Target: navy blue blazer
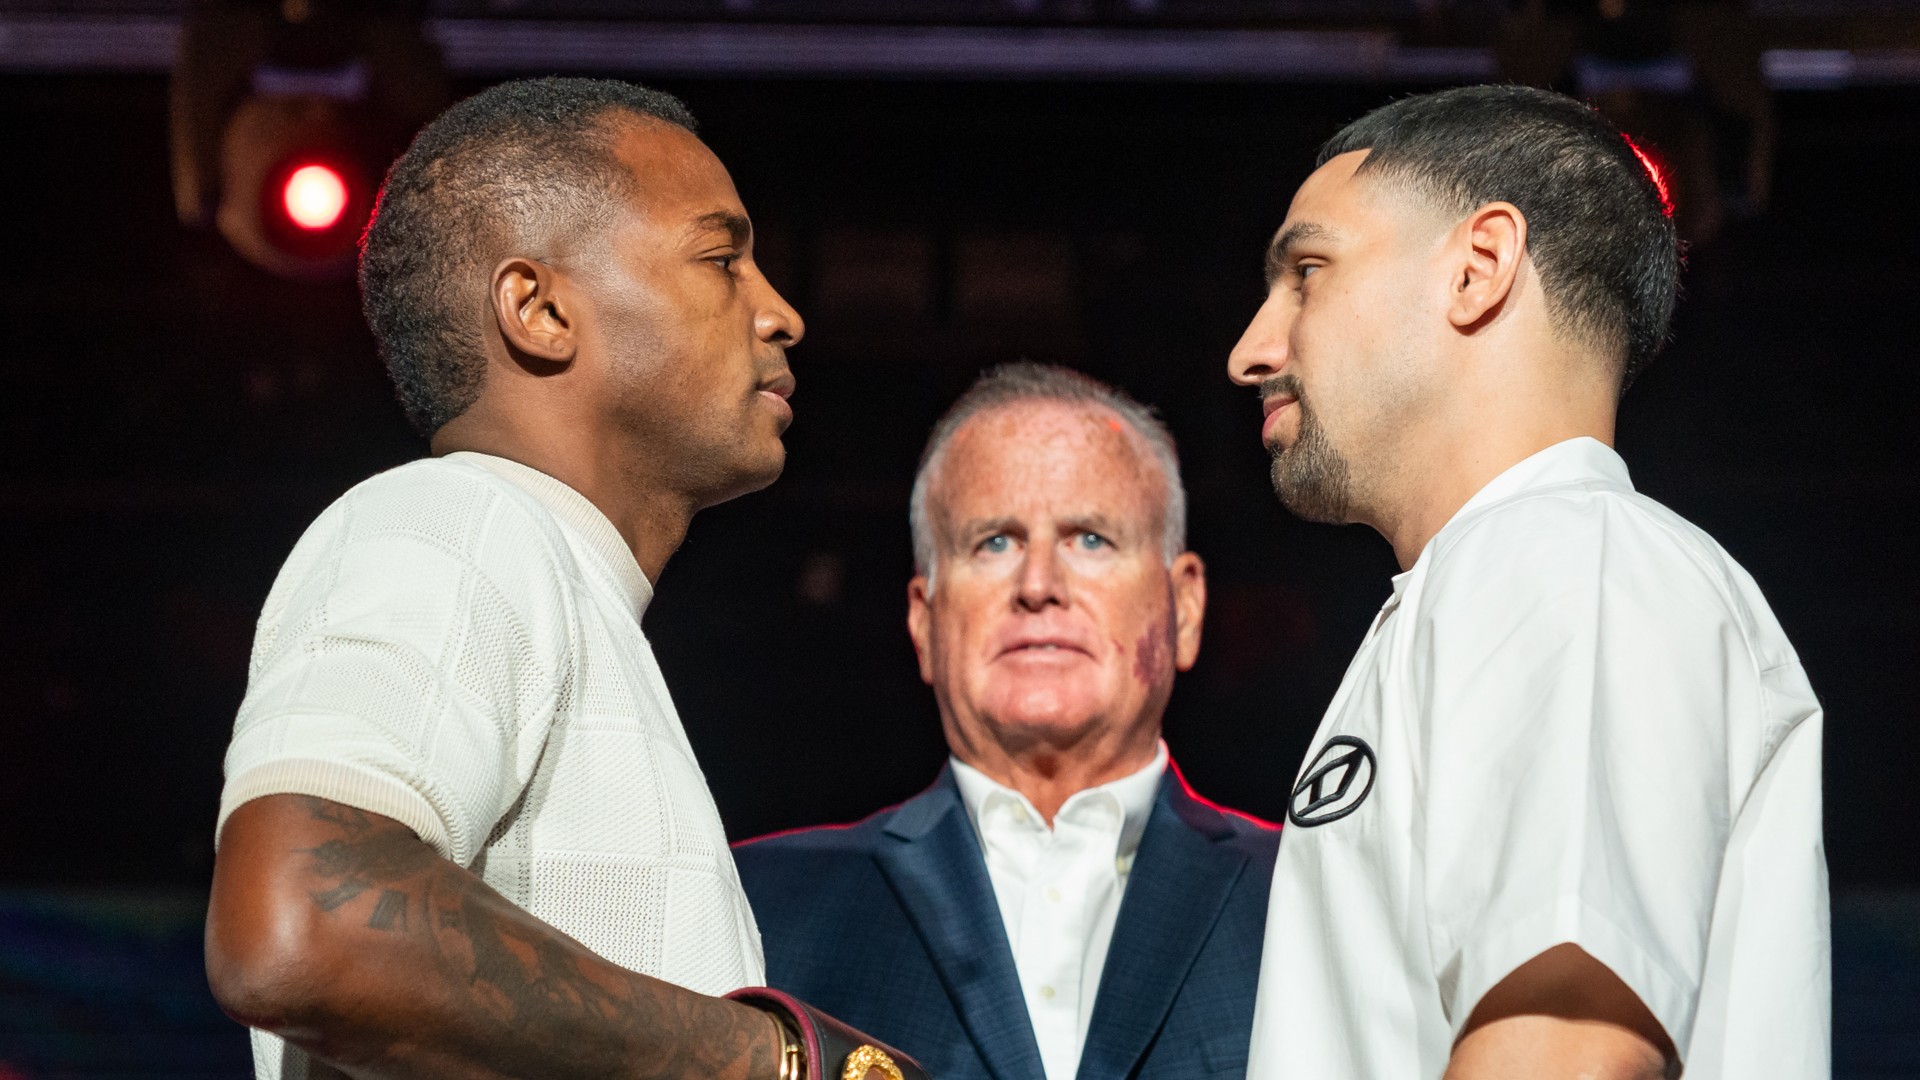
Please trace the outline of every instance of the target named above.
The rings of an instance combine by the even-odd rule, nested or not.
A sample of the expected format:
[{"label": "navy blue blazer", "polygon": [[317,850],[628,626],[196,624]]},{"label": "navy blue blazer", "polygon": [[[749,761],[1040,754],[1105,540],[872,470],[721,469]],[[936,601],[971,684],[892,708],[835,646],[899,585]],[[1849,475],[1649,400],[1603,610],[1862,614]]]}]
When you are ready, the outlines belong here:
[{"label": "navy blue blazer", "polygon": [[[938,1080],[1046,1080],[983,855],[950,770],[944,770],[933,786],[913,799],[849,826],[816,828],[743,842],[733,852],[762,934],[771,983],[917,1057]],[[1280,834],[1278,828],[1216,808],[1195,796],[1172,766],[1162,782],[1126,885],[1084,1046],[1077,1080],[1243,1078],[1245,1073],[1271,877]]]}]

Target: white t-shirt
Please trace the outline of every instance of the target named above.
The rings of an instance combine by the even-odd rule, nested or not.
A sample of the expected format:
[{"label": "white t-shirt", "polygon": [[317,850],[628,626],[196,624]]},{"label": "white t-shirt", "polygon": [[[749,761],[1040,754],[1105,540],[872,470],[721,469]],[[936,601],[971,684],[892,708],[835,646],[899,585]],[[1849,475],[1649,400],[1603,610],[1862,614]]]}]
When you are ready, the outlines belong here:
[{"label": "white t-shirt", "polygon": [[1028,798],[954,758],[949,760],[982,850],[1048,1080],[1073,1080],[1077,1071],[1126,882],[1168,761],[1164,741],[1152,761],[1134,774],[1072,794],[1055,815],[1050,829]]},{"label": "white t-shirt", "polygon": [[[617,964],[711,995],[765,982],[761,944],[718,815],[639,621],[652,590],[614,526],[579,493],[533,469],[491,455],[457,453],[402,466],[361,483],[325,511],[300,540],[274,584],[258,626],[248,686],[228,755],[219,823],[247,800],[281,792],[318,796],[397,819],[448,859],[473,870],[507,898]],[[256,1071],[262,1079],[306,1076],[308,1059],[270,1035],[254,1032]]]},{"label": "white t-shirt", "polygon": [[1830,1074],[1829,924],[1821,823],[1821,711],[1797,658],[1754,583],[1710,537],[1632,489],[1623,462],[1601,442],[1579,438],[1547,449],[1508,470],[1467,502],[1402,576],[1347,672],[1299,772],[1275,869],[1251,1049],[1250,1080],[1439,1080],[1454,1042],[1481,996],[1522,963],[1560,943],[1577,943],[1630,986],[1674,1039],[1689,1080],[1813,1080]]}]

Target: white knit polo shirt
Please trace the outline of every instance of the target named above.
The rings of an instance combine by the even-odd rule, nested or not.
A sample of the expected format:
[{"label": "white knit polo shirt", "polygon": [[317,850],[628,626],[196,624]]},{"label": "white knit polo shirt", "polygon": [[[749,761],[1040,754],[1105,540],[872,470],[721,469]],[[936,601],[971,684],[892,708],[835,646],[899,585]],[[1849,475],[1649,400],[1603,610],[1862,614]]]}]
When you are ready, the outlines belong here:
[{"label": "white knit polo shirt", "polygon": [[[639,621],[653,591],[617,530],[586,498],[549,476],[502,458],[464,452],[404,465],[360,484],[326,510],[299,541],[273,586],[258,625],[247,690],[229,750],[219,823],[247,800],[282,792],[322,797],[397,819],[450,860],[471,869],[515,903],[617,964],[711,995],[765,982],[761,944],[713,802]],[[308,1061],[272,1036],[254,1032],[256,1071],[262,1079],[305,1077]]]}]

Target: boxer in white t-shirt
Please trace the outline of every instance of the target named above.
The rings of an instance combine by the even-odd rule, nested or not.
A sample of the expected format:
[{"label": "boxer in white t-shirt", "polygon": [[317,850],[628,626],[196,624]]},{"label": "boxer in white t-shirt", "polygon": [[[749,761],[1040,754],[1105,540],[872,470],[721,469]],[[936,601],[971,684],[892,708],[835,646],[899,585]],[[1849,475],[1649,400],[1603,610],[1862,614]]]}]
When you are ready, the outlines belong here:
[{"label": "boxer in white t-shirt", "polygon": [[[692,132],[693,120],[673,97],[616,81],[546,79],[500,84],[455,106],[426,128],[390,172],[361,253],[366,316],[410,417],[431,440],[432,456],[364,481],[323,513],[298,543],[266,600],[228,762],[205,950],[211,986],[222,1007],[252,1028],[258,1077],[622,1077],[781,1080],[832,1044],[811,1028],[717,996],[765,981],[761,944],[712,801],[639,622],[653,585],[698,510],[770,484],[782,471],[792,378],[785,355],[804,325],[755,267],[752,228],[726,169]],[[865,1075],[854,1054],[809,1063],[817,1075]]]},{"label": "boxer in white t-shirt", "polygon": [[1389,541],[1402,568],[1295,776],[1273,884],[1248,1075],[1256,1080],[1476,1080],[1489,1077],[1741,1080],[1813,1080],[1830,1072],[1829,926],[1821,822],[1821,709],[1791,648],[1755,584],[1711,538],[1634,489],[1612,445],[1619,395],[1665,340],[1681,263],[1665,189],[1653,162],[1588,106],[1525,87],[1472,87],[1407,98],[1353,123],[1325,146],[1268,251],[1269,296],[1230,357],[1231,378],[1261,392],[1274,486],[1287,507],[1308,520],[1368,523]]}]

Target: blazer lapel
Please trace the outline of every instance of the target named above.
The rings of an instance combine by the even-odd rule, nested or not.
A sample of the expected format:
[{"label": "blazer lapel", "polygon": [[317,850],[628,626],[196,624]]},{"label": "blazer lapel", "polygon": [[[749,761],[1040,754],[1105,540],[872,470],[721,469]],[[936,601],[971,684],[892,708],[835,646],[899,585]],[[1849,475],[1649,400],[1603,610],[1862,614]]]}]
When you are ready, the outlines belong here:
[{"label": "blazer lapel", "polygon": [[1080,1080],[1108,1080],[1129,1076],[1159,1031],[1202,946],[1248,860],[1246,856],[1217,841],[1233,834],[1217,812],[1189,794],[1176,768],[1170,765],[1145,829],[1116,922],[1078,1072]]},{"label": "blazer lapel", "polygon": [[874,857],[921,937],[964,1026],[988,1068],[998,1080],[1044,1080],[1043,1067],[1018,980],[1011,951],[980,848],[950,770],[944,770],[932,788],[899,808],[883,829],[885,836]]}]

